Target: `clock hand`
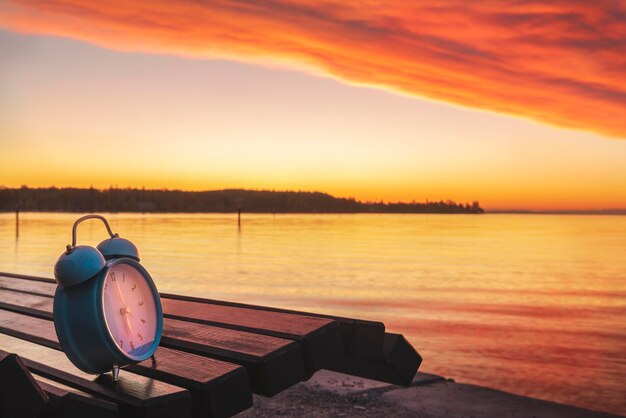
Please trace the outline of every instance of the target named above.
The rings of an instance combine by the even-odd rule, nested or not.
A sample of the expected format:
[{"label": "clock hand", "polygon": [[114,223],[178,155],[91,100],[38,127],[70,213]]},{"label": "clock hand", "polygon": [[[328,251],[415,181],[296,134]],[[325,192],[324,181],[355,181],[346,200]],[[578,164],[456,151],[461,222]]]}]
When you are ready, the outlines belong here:
[{"label": "clock hand", "polygon": [[121,308],[120,309],[120,314],[124,316],[124,319],[128,330],[131,336],[133,335],[132,326],[127,314],[131,314],[130,313],[127,308],[123,307]]},{"label": "clock hand", "polygon": [[121,291],[118,282],[117,284],[117,280],[114,280],[116,292],[121,301],[124,308],[125,310],[126,308],[126,304]]},{"label": "clock hand", "polygon": [[133,332],[130,320],[128,316],[129,315],[124,315],[125,321],[131,336],[133,335]]}]

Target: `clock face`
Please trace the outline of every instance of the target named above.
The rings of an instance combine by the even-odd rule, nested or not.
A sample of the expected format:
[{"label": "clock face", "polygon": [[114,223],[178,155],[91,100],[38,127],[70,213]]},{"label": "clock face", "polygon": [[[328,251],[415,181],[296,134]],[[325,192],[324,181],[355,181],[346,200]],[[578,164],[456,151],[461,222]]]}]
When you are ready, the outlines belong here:
[{"label": "clock face", "polygon": [[119,349],[128,355],[139,358],[152,348],[156,334],[159,320],[154,297],[151,287],[139,270],[128,264],[119,263],[112,266],[108,271],[103,284],[103,304],[105,317],[110,333]]}]

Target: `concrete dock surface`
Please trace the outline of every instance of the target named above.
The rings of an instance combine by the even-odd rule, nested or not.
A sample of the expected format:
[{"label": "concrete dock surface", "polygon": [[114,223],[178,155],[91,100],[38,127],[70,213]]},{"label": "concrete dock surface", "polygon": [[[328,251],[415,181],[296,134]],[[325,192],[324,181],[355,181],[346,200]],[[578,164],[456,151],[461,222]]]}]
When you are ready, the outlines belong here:
[{"label": "concrete dock surface", "polygon": [[469,384],[457,383],[440,376],[424,373],[418,373],[410,387],[402,387],[323,370],[316,373],[309,381],[301,383],[271,398],[255,396],[253,408],[238,415],[239,418],[284,416],[289,417],[369,417],[462,418],[478,418],[482,417],[515,418],[615,418],[619,416],[517,395],[493,389]]}]

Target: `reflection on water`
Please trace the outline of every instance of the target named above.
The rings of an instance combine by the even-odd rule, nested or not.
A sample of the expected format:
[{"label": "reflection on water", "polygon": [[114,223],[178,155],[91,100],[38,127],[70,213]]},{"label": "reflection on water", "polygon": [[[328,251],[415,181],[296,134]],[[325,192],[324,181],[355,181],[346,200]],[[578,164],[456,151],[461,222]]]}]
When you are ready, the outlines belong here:
[{"label": "reflection on water", "polygon": [[[143,263],[152,274],[161,291],[187,294],[385,321],[390,331],[404,333],[425,358],[422,370],[522,394],[603,410],[625,414],[626,334],[626,216],[463,215],[244,215],[239,229],[236,214],[108,214],[114,231],[138,244]],[[0,271],[52,276],[53,263],[71,239],[71,227],[78,214],[21,213],[19,241],[16,237],[14,214],[0,214]],[[95,245],[107,236],[101,222],[85,222],[78,229],[78,243]]]}]

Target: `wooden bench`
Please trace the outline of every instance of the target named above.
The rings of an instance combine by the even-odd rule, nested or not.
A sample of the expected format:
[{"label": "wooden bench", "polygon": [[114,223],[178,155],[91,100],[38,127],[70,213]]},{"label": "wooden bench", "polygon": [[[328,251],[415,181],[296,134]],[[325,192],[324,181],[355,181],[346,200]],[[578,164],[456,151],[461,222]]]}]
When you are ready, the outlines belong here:
[{"label": "wooden bench", "polygon": [[[252,406],[252,393],[270,397],[306,379],[320,369],[327,369],[395,384],[409,385],[421,362],[421,357],[401,335],[386,333],[383,323],[161,293],[164,315],[164,331],[156,362],[149,360],[125,368],[117,383],[107,375],[95,376],[86,374],[75,368],[61,351],[52,320],[52,303],[56,284],[53,279],[0,272],[0,372],[0,396],[0,416],[88,417],[229,417]],[[12,381],[19,381],[20,400],[10,394],[18,387]],[[20,409],[17,404],[29,406]]]}]

